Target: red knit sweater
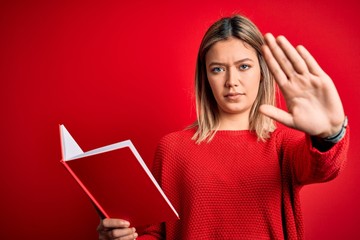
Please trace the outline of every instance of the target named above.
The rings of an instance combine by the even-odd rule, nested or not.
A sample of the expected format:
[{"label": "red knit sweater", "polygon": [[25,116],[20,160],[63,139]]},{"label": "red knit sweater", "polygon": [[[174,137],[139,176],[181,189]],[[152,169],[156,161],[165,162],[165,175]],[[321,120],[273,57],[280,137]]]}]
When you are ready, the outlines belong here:
[{"label": "red knit sweater", "polygon": [[139,239],[304,239],[303,224],[299,198],[299,191],[303,185],[311,183],[328,181],[336,177],[344,165],[349,141],[349,134],[328,151],[323,153],[312,147],[310,138],[303,133],[286,128],[276,129],[267,142],[258,141],[256,135],[248,131],[218,131],[211,143],[204,142],[198,145],[191,139],[195,130],[187,130],[173,133],[166,136],[160,141],[154,162],[154,174],[166,194],[180,215],[180,220],[149,227]]}]

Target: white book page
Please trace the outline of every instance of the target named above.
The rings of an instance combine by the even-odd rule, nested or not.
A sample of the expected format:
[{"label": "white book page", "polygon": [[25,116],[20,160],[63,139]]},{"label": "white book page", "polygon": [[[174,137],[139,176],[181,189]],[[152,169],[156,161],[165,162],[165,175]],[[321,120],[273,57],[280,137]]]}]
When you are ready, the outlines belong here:
[{"label": "white book page", "polygon": [[132,145],[130,140],[125,140],[127,141],[124,141],[109,145],[92,150],[82,153],[73,157],[67,160],[74,160],[80,158],[94,155],[107,152],[126,147],[128,147],[131,145]]},{"label": "white book page", "polygon": [[64,125],[60,125],[61,144],[63,157],[63,160],[66,161],[78,155],[83,153],[82,149],[80,147],[73,138],[67,130]]}]

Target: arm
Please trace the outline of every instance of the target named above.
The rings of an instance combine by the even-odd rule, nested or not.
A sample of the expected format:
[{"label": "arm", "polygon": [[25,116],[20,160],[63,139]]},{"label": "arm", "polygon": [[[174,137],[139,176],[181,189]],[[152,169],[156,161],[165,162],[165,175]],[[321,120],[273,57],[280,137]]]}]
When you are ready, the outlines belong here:
[{"label": "arm", "polygon": [[160,224],[148,226],[147,229],[146,227],[138,239],[141,240],[155,240],[164,239],[166,238],[162,235],[163,233],[164,223],[162,223]]},{"label": "arm", "polygon": [[288,129],[282,137],[279,137],[279,141],[281,152],[283,174],[290,178],[289,174],[290,174],[294,184],[298,185],[302,185],[329,181],[338,176],[338,175],[344,167],[346,162],[346,158],[349,142],[349,130],[342,140],[334,145],[327,151],[321,151],[314,147],[311,137],[308,135]]},{"label": "arm", "polygon": [[348,148],[349,134],[344,131],[345,116],[341,100],[334,84],[331,79],[321,68],[309,52],[302,46],[298,46],[294,48],[283,35],[276,38],[270,34],[266,34],[265,39],[266,45],[263,46],[263,51],[264,57],[284,97],[288,112],[269,105],[263,105],[259,108],[260,112],[289,127],[304,132],[305,136],[301,139],[291,144],[283,142],[284,148],[284,160],[298,183],[303,184],[330,180],[336,176],[343,165]]}]

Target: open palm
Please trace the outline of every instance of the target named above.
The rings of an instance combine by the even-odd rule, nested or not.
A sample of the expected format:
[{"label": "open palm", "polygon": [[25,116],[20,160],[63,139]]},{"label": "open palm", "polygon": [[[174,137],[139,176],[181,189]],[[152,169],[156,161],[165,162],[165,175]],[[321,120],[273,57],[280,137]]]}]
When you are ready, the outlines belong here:
[{"label": "open palm", "polygon": [[294,48],[288,40],[284,37],[280,36],[275,39],[272,34],[265,34],[266,45],[263,46],[263,53],[266,61],[284,97],[287,106],[288,112],[269,105],[261,105],[260,112],[289,127],[297,129],[307,133],[307,134],[322,137],[326,137],[334,134],[339,131],[344,120],[344,110],[338,93],[334,84],[331,79],[321,68],[309,52],[302,46]]}]

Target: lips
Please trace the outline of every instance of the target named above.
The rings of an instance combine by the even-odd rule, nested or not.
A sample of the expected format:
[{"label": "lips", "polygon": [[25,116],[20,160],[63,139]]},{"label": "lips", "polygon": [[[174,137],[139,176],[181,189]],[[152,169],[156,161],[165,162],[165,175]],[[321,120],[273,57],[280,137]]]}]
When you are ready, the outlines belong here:
[{"label": "lips", "polygon": [[233,92],[234,93],[229,93],[225,95],[225,99],[226,98],[230,100],[236,100],[241,99],[239,98],[243,95],[245,95],[245,93]]},{"label": "lips", "polygon": [[224,96],[227,97],[232,97],[242,95],[246,95],[244,93],[240,93],[236,92],[234,93],[229,93]]}]

